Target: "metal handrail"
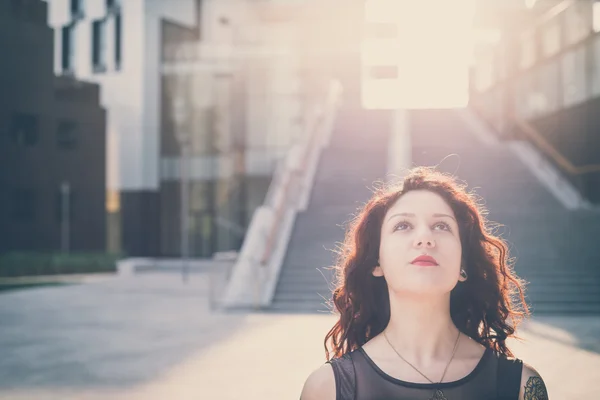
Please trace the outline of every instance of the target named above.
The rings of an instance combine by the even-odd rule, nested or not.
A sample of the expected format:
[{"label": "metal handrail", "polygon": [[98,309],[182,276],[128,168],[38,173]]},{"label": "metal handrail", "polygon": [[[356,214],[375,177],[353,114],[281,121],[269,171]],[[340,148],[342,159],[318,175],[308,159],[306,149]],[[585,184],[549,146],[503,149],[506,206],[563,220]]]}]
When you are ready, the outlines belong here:
[{"label": "metal handrail", "polygon": [[[284,184],[283,193],[283,198],[276,207],[274,216],[275,220],[268,234],[265,249],[260,260],[260,265],[263,266],[267,265],[272,255],[275,245],[275,240],[280,229],[283,219],[282,217],[289,199],[292,188],[292,184],[299,175],[297,173],[290,176]],[[318,129],[323,121],[322,114],[319,114],[311,128],[309,142],[304,152],[302,159],[302,164],[299,171],[305,171],[308,160],[312,152],[316,147]]]},{"label": "metal handrail", "polygon": [[267,235],[267,239],[265,248],[259,262],[261,267],[267,266],[275,249],[276,239],[283,223],[283,215],[286,209],[292,191],[298,188],[301,183],[299,180],[303,178],[308,168],[308,163],[314,152],[318,150],[319,136],[320,129],[327,119],[326,116],[330,115],[337,102],[337,88],[335,80],[329,88],[324,106],[324,108],[318,111],[312,123],[308,128],[309,137],[308,142],[301,157],[300,165],[289,174],[283,188],[283,195],[281,201],[275,206],[274,221]]},{"label": "metal handrail", "polygon": [[[589,173],[600,172],[600,164],[587,164],[580,166],[576,166],[545,138],[530,122],[515,115],[511,115],[508,119],[521,129],[522,132],[529,138],[564,171],[574,176],[583,175]],[[570,7],[577,0],[562,0],[543,12],[532,24],[530,29],[545,23]],[[592,40],[600,34],[596,33],[590,31],[587,37],[577,42],[564,47],[562,50],[551,57],[547,57],[540,62],[530,66],[526,69],[538,68],[554,57],[564,54],[573,48],[584,45],[588,40]],[[482,91],[478,92],[478,96],[485,96],[502,87],[512,80],[518,79],[523,72],[518,71],[497,80],[493,84]],[[472,107],[482,119],[488,123],[488,125],[493,126],[487,114],[479,107],[472,105]]]},{"label": "metal handrail", "polygon": [[283,199],[276,209],[275,216],[274,214],[275,221],[270,230],[268,234],[266,245],[262,256],[260,260],[260,266],[266,266],[273,252],[276,235],[280,229],[283,212],[288,199],[289,194],[289,190],[291,179],[286,182],[284,189],[284,195]]},{"label": "metal handrail", "polygon": [[[565,171],[573,175],[581,175],[596,172],[600,172],[600,164],[588,164],[581,166],[576,166],[556,149],[553,145],[549,143],[537,129],[525,120],[513,116],[512,121],[530,138],[535,142],[537,146]],[[486,121],[489,126],[493,126],[493,125],[481,108],[472,104],[471,107],[478,115]]]},{"label": "metal handrail", "polygon": [[595,172],[600,172],[600,164],[591,164],[580,166],[576,166],[564,156],[541,135],[538,130],[526,121],[519,118],[514,118],[515,123],[547,154],[566,171],[573,175],[580,175]]},{"label": "metal handrail", "polygon": [[[284,160],[279,161],[262,206],[257,209],[250,224],[241,250],[232,269],[230,278],[226,279],[224,294],[221,304],[225,306],[238,305],[248,305],[251,300],[254,308],[260,308],[274,288],[273,283],[280,268],[279,259],[289,238],[290,229],[297,212],[305,207],[316,168],[321,149],[327,144],[341,94],[340,83],[332,82],[328,95],[320,96],[317,107],[311,107],[311,111],[306,113],[307,121],[301,139],[292,145]],[[214,286],[216,282],[210,282]]]}]

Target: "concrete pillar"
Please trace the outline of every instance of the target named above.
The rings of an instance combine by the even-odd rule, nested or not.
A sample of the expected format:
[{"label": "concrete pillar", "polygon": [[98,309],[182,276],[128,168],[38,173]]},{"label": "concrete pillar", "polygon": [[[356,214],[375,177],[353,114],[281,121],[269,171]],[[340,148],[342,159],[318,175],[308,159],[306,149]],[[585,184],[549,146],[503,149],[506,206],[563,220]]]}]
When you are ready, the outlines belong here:
[{"label": "concrete pillar", "polygon": [[392,131],[390,137],[390,142],[388,148],[388,165],[387,170],[388,180],[393,180],[403,176],[411,166],[412,162],[412,145],[410,127],[410,112],[406,109],[397,109],[392,112]]}]

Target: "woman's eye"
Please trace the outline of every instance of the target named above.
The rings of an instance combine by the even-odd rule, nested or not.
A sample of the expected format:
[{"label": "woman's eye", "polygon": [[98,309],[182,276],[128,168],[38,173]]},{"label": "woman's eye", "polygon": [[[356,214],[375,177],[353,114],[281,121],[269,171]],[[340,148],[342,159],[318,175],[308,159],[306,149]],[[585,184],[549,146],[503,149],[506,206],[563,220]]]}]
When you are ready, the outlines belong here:
[{"label": "woman's eye", "polygon": [[[440,229],[440,226],[442,230],[451,231],[451,227],[447,223],[443,222],[439,222],[433,225],[434,230],[435,229]],[[407,222],[400,222],[394,227],[394,231],[401,230],[406,230],[410,228],[411,224]]]},{"label": "woman's eye", "polygon": [[405,230],[408,226],[409,228],[409,224],[405,222],[402,222],[398,224],[394,227],[394,230]]},{"label": "woman's eye", "polygon": [[449,225],[448,224],[444,222],[439,222],[441,223],[437,223],[434,227],[436,227],[440,226],[444,229],[447,230],[451,230]]}]

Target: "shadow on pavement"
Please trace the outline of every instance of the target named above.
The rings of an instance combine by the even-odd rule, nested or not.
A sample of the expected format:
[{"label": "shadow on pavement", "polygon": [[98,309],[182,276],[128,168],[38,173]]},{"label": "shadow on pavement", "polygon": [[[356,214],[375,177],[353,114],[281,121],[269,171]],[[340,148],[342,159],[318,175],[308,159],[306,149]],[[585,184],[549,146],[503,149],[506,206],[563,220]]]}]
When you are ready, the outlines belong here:
[{"label": "shadow on pavement", "polygon": [[214,313],[209,310],[207,276],[200,274],[194,274],[186,285],[177,274],[144,274],[128,278],[117,278],[97,283],[43,288],[32,290],[4,292],[0,298],[0,320],[3,324],[0,339],[0,392],[24,389],[95,389],[132,387],[152,381],[176,366],[240,329],[246,322],[245,314],[226,314]]}]

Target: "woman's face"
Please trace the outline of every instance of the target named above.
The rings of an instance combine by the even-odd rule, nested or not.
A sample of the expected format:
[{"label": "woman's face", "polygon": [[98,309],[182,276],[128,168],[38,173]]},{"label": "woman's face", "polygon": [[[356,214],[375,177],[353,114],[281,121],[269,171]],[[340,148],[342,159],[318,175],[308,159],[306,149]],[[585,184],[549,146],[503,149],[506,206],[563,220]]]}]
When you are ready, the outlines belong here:
[{"label": "woman's face", "polygon": [[[442,197],[435,193],[424,190],[408,191],[389,209],[384,218],[381,230],[381,239],[379,255],[379,266],[375,267],[372,275],[385,277],[390,290],[397,293],[428,294],[441,294],[450,292],[461,278],[460,273],[462,251],[457,221],[451,208]],[[417,259],[421,256],[425,256],[421,262]]]}]

